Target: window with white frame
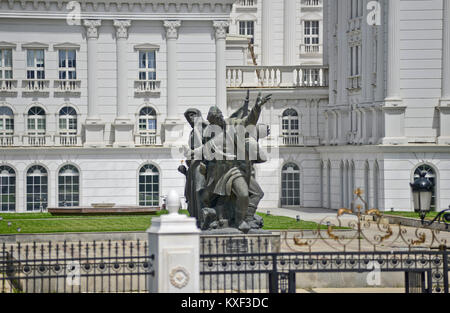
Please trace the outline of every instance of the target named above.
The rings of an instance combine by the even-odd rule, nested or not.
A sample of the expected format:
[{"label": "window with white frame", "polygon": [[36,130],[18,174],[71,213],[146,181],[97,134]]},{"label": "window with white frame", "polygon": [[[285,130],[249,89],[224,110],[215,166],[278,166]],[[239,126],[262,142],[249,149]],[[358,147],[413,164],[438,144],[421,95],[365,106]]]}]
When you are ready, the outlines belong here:
[{"label": "window with white frame", "polygon": [[156,111],[151,107],[146,107],[142,108],[139,113],[139,130],[140,134],[156,134],[157,128],[157,124]]},{"label": "window with white frame", "polygon": [[159,207],[159,171],[155,166],[150,164],[146,164],[140,169],[139,176],[139,205],[142,206]]},{"label": "window with white frame", "polygon": [[48,175],[47,170],[43,167],[38,165],[34,165],[27,171],[26,184],[26,197],[27,203],[26,205],[27,211],[41,211],[46,209],[48,205]]},{"label": "window with white frame", "polygon": [[14,212],[16,209],[16,175],[15,171],[10,167],[3,164],[0,168],[0,210],[3,212]]},{"label": "window with white frame", "polygon": [[79,206],[80,196],[80,177],[78,169],[72,165],[64,165],[60,170],[58,174],[58,205],[61,207],[72,207]]},{"label": "window with white frame", "polygon": [[282,129],[284,144],[291,145],[299,145],[299,117],[297,111],[293,109],[288,109],[283,112],[282,121]]},{"label": "window with white frame", "polygon": [[254,26],[255,22],[253,21],[239,21],[239,34],[242,35],[246,35],[251,36],[251,44],[255,43],[254,42],[255,28]]},{"label": "window with white frame", "polygon": [[9,136],[13,134],[14,132],[14,116],[13,112],[9,107],[3,106],[1,107],[0,108],[0,136]]},{"label": "window with white frame", "polygon": [[282,186],[281,191],[282,189],[281,206],[300,206],[300,169],[296,164],[290,163],[283,166],[282,171]]},{"label": "window with white frame", "polygon": [[46,115],[44,110],[40,107],[33,107],[28,111],[27,124],[28,134],[32,136],[35,136],[44,135],[46,131]]},{"label": "window with white frame", "polygon": [[45,79],[45,58],[44,49],[28,49],[27,52],[27,79]]},{"label": "window with white frame", "polygon": [[139,80],[152,81],[156,80],[156,50],[143,50],[139,51]]},{"label": "window with white frame", "polygon": [[304,21],[304,45],[308,46],[315,45],[319,45],[319,21]]},{"label": "window with white frame", "polygon": [[12,59],[12,49],[0,49],[0,79],[11,79],[13,78]]},{"label": "window with white frame", "polygon": [[75,109],[69,106],[67,106],[62,108],[59,112],[59,134],[63,136],[67,136],[76,135],[77,133],[77,113]]},{"label": "window with white frame", "polygon": [[76,70],[76,50],[70,49],[60,49],[59,52],[59,79],[62,80],[75,80],[77,79]]}]

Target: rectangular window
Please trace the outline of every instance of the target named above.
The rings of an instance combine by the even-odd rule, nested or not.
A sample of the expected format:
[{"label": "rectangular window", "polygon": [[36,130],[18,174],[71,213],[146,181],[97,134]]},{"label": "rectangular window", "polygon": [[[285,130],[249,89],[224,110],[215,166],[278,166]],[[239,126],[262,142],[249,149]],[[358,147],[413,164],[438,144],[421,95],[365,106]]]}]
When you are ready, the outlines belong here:
[{"label": "rectangular window", "polygon": [[304,24],[304,44],[307,45],[319,45],[319,21],[305,21]]},{"label": "rectangular window", "polygon": [[252,36],[251,39],[251,44],[255,43],[254,42],[254,21],[240,21],[239,24],[239,34],[242,35],[247,35]]},{"label": "rectangular window", "polygon": [[0,49],[0,79],[12,79],[13,77],[12,64],[12,50],[10,49]]},{"label": "rectangular window", "polygon": [[139,80],[156,80],[156,52],[157,51],[154,50],[150,51],[140,51],[139,54]]},{"label": "rectangular window", "polygon": [[76,73],[76,51],[74,50],[59,50],[59,78],[60,80],[64,80],[68,79],[71,80],[75,80],[77,76]]},{"label": "rectangular window", "polygon": [[44,50],[42,49],[30,49],[28,50],[27,51],[27,79],[45,79],[45,63]]}]

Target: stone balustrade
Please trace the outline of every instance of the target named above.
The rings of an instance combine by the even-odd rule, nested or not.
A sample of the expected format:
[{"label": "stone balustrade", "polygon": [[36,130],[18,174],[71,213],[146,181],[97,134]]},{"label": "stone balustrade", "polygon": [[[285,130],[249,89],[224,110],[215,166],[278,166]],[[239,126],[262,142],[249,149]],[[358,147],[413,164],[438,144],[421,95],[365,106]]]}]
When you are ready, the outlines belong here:
[{"label": "stone balustrade", "polygon": [[328,67],[300,66],[228,66],[226,74],[227,88],[292,88],[315,87],[328,87]]}]

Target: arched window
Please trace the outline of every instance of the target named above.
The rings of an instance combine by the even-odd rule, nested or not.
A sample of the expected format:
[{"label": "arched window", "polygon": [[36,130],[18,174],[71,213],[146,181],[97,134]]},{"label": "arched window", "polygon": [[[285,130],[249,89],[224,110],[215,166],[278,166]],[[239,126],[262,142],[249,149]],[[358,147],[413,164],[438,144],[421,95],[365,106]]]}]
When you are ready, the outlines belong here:
[{"label": "arched window", "polygon": [[282,169],[282,189],[281,206],[300,206],[300,172],[299,168],[296,164],[290,163],[285,165]]},{"label": "arched window", "polygon": [[140,170],[139,175],[139,205],[144,206],[159,207],[159,171],[154,165],[148,164],[143,166]]},{"label": "arched window", "polygon": [[299,117],[297,111],[293,109],[288,109],[283,112],[282,121],[282,131],[284,143],[286,145],[299,145]]},{"label": "arched window", "polygon": [[69,106],[67,106],[62,108],[59,112],[59,131],[60,135],[65,136],[76,135],[77,133],[77,113],[75,109]]},{"label": "arched window", "polygon": [[58,174],[58,205],[61,207],[72,207],[79,206],[80,194],[80,182],[79,171],[75,166],[71,165],[64,165],[60,170]]},{"label": "arched window", "polygon": [[0,108],[0,136],[9,136],[13,135],[14,131],[14,113],[9,107],[3,106],[1,107]]},{"label": "arched window", "polygon": [[431,206],[431,210],[436,210],[437,208],[436,193],[437,187],[437,183],[436,174],[434,168],[429,165],[425,164],[422,164],[415,169],[414,174],[414,180],[420,178],[420,173],[422,172],[426,172],[426,176],[425,176],[433,185],[432,193]]},{"label": "arched window", "polygon": [[139,130],[140,140],[142,145],[152,145],[156,144],[157,122],[156,111],[152,108],[147,106],[141,109],[139,113]]},{"label": "arched window", "polygon": [[28,134],[31,136],[35,136],[44,135],[46,130],[46,115],[44,110],[40,107],[33,107],[28,111],[27,126],[28,130]]},{"label": "arched window", "polygon": [[39,165],[35,165],[30,168],[27,172],[26,183],[26,193],[27,203],[26,205],[27,211],[41,211],[46,209],[48,205],[48,174],[45,168]]},{"label": "arched window", "polygon": [[0,208],[2,212],[12,212],[16,210],[16,175],[15,170],[8,166],[0,166]]}]

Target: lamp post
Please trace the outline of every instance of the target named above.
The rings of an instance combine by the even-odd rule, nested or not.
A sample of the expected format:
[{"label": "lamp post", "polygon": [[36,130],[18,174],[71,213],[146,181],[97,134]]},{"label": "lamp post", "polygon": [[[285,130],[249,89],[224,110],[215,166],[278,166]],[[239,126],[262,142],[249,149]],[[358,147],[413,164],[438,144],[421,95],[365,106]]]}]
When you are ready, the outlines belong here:
[{"label": "lamp post", "polygon": [[415,212],[419,213],[421,219],[422,225],[430,226],[436,221],[445,223],[447,228],[450,223],[450,209],[440,212],[433,220],[429,222],[425,222],[425,217],[430,211],[431,207],[432,193],[434,186],[430,180],[426,178],[427,172],[422,171],[419,178],[412,183],[410,183],[413,195],[413,199]]},{"label": "lamp post", "polygon": [[420,177],[410,184],[413,194],[414,210],[419,213],[423,224],[424,224],[424,220],[428,212],[430,211],[433,185],[426,177],[427,172],[423,171],[420,173]]}]

